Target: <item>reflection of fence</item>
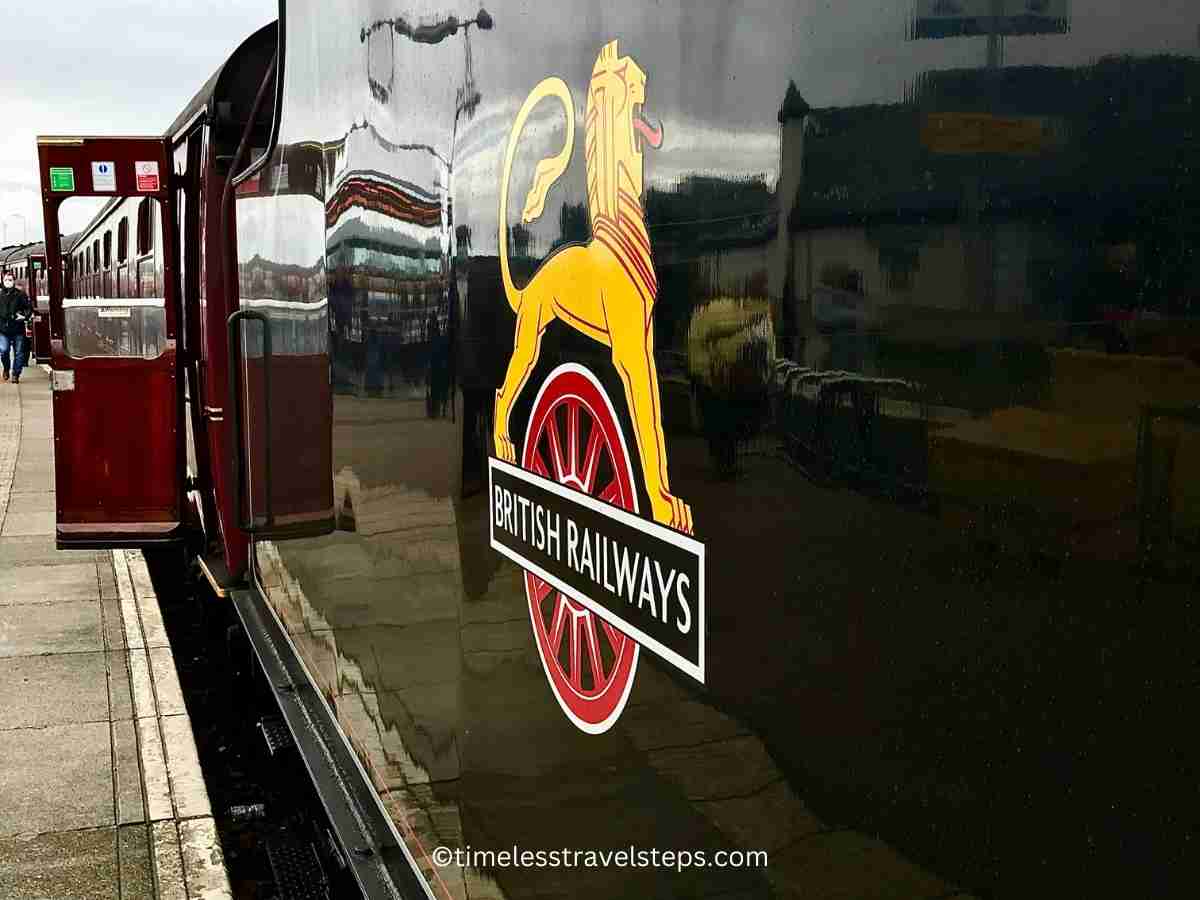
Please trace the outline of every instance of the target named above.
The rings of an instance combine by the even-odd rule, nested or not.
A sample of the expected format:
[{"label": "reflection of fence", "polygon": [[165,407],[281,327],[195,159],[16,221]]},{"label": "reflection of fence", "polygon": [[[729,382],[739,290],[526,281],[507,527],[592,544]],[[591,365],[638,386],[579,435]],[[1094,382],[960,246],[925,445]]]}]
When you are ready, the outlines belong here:
[{"label": "reflection of fence", "polygon": [[[328,353],[329,331],[328,302],[324,297],[313,302],[243,297],[242,307],[266,313],[271,323],[273,355],[295,355],[304,356],[323,355]],[[249,357],[259,357],[262,351],[261,325],[251,320],[243,329],[243,352]]]},{"label": "reflection of fence", "polygon": [[924,495],[928,478],[929,407],[920,399],[917,385],[901,379],[871,377],[845,371],[820,371],[800,366],[785,359],[776,363],[772,379],[772,415],[775,433],[782,439],[784,448],[792,457],[831,476],[862,481],[891,492]]},{"label": "reflection of fence", "polygon": [[844,371],[815,370],[784,360],[773,366],[769,426],[736,446],[738,459],[760,450],[762,440],[780,441],[788,457],[816,476],[921,503],[946,523],[984,544],[1050,559],[1139,561],[1157,576],[1196,577],[1200,569],[1200,406],[1136,405],[1140,413],[1122,414],[1124,403],[1116,388],[1093,377],[1082,381],[1107,396],[1115,411],[1109,421],[1068,390],[1065,365],[1058,409],[1006,406],[979,415],[927,403],[919,386],[906,380],[872,377]]},{"label": "reflection of fence", "polygon": [[1110,353],[1128,353],[1168,357],[1177,356],[1181,357],[1200,352],[1200,317],[1169,317],[1129,313],[1114,313],[1107,319],[1063,323],[1055,327],[1053,342],[1056,346],[1087,350],[1099,350]]},{"label": "reflection of fence", "polygon": [[1138,550],[1142,563],[1156,569],[1195,574],[1200,553],[1200,407],[1180,408],[1144,406],[1139,420],[1137,454]]}]

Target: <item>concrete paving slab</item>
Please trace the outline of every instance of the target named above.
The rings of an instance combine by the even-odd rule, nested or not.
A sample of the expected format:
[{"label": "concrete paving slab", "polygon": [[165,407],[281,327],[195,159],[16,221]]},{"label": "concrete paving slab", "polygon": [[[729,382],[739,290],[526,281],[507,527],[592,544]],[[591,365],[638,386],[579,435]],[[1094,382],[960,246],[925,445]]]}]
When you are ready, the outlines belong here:
[{"label": "concrete paving slab", "polygon": [[171,791],[178,817],[182,819],[203,816],[211,816],[212,812],[198,758],[198,754],[189,720],[186,715],[164,716],[160,721]]},{"label": "concrete paving slab", "polygon": [[142,718],[136,720],[147,814],[152,821],[171,820],[174,813],[171,800],[170,786],[161,737],[158,728],[158,720],[154,718]]},{"label": "concrete paving slab", "polygon": [[166,716],[183,714],[187,712],[170,647],[149,649],[150,663],[159,715]]},{"label": "concrete paving slab", "polygon": [[115,828],[104,828],[36,835],[25,835],[0,839],[0,896],[8,900],[118,900],[117,837]]},{"label": "concrete paving slab", "polygon": [[136,603],[145,646],[149,648],[159,647],[170,648],[157,598],[144,556],[138,551],[125,551],[131,584],[136,596]]},{"label": "concrete paving slab", "polygon": [[73,723],[109,721],[109,704],[104,653],[72,653],[46,656],[25,656],[0,659],[0,729],[21,728]]},{"label": "concrete paving slab", "polygon": [[0,731],[0,806],[0,838],[24,832],[42,832],[113,825],[114,820],[110,725],[105,722]]},{"label": "concrete paving slab", "polygon": [[0,538],[0,571],[7,572],[13,568],[34,565],[51,565],[58,566],[71,565],[90,560],[102,555],[108,557],[109,553],[99,554],[94,551],[73,550],[69,551],[56,550],[54,534],[31,536]]},{"label": "concrete paving slab", "polygon": [[138,603],[145,647],[169,650],[170,644],[155,595],[151,594],[148,601],[139,595]]},{"label": "concrete paving slab", "polygon": [[147,654],[144,650],[129,651],[128,659],[134,711],[136,718],[154,718],[157,713],[157,705],[155,699]]},{"label": "concrete paving slab", "polygon": [[111,651],[120,651],[126,649],[126,642],[120,608],[119,600],[113,599],[101,599],[101,608],[105,647]]},{"label": "concrete paving slab", "polygon": [[[41,491],[22,493],[20,497],[13,496],[10,498],[9,517],[17,514],[39,512],[54,512],[56,508],[55,503],[55,493],[51,490],[43,490]],[[17,483],[15,477],[11,494],[16,495],[17,491]]]},{"label": "concrete paving slab", "polygon": [[71,601],[34,606],[14,606],[0,607],[0,658],[44,654],[103,651],[99,603],[93,602]]},{"label": "concrete paving slab", "polygon": [[0,606],[68,601],[99,600],[99,591],[95,563],[88,561],[81,561],[68,565],[51,566],[47,565],[26,566],[0,572]]},{"label": "concrete paving slab", "polygon": [[175,821],[154,822],[151,829],[151,855],[159,889],[159,900],[187,900],[184,877],[184,870],[180,852],[179,837]]},{"label": "concrete paving slab", "polygon": [[[12,491],[13,495],[31,492],[40,492],[53,491],[55,487],[54,476],[54,464],[52,459],[48,458],[27,457],[23,452],[18,458],[18,462],[14,472]],[[13,502],[21,502],[15,498]]]},{"label": "concrete paving slab", "polygon": [[19,460],[44,459],[53,455],[53,446],[52,425],[37,422],[23,423],[20,445],[20,453]]},{"label": "concrete paving slab", "polygon": [[119,595],[117,587],[111,552],[97,555],[95,561],[100,589],[101,599],[118,599]]},{"label": "concrete paving slab", "polygon": [[108,673],[108,696],[111,720],[117,721],[134,718],[134,710],[131,692],[131,679],[127,654],[118,651],[107,653]]},{"label": "concrete paving slab", "polygon": [[211,816],[179,822],[180,847],[187,883],[187,890],[190,900],[232,900],[232,894],[214,821]]},{"label": "concrete paving slab", "polygon": [[115,783],[116,817],[119,824],[139,823],[145,821],[136,728],[133,720],[112,722],[113,736],[113,766]]},{"label": "concrete paving slab", "polygon": [[149,840],[149,830],[144,824],[122,826],[119,831],[119,856],[121,887],[121,900],[154,900],[153,876]]},{"label": "concrete paving slab", "polygon": [[28,511],[16,508],[15,502],[5,517],[3,528],[0,532],[0,537],[9,537],[43,535],[53,536],[55,532],[55,514],[54,510],[46,511]]},{"label": "concrete paving slab", "polygon": [[121,618],[123,624],[125,645],[131,649],[142,649],[145,645],[136,598],[130,576],[128,563],[123,552],[113,551],[112,556],[117,587],[120,600]]}]

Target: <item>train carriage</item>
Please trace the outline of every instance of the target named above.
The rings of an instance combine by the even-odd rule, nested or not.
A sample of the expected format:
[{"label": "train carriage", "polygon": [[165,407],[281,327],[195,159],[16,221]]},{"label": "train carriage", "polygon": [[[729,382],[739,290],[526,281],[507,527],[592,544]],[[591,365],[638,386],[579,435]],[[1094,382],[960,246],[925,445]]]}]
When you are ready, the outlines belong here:
[{"label": "train carriage", "polygon": [[[322,800],[333,841],[319,853],[369,897],[1165,896],[1188,844],[1196,737],[1177,720],[1190,699],[1200,530],[1200,204],[1193,175],[1200,74],[1194,24],[1175,7],[1095,10],[1060,2],[875,5],[753,0],[729,4],[532,2],[485,12],[348,0],[334,16],[313,0],[290,0],[276,21],[244,41],[161,136],[38,138],[46,217],[60,547],[182,547],[233,611]],[[56,237],[60,205],[79,195],[111,199],[69,247]]]},{"label": "train carriage", "polygon": [[27,294],[34,305],[34,317],[27,327],[30,356],[40,363],[49,363],[49,298],[47,290],[47,275],[44,244],[39,242],[0,249],[0,272],[13,271],[17,286]]}]

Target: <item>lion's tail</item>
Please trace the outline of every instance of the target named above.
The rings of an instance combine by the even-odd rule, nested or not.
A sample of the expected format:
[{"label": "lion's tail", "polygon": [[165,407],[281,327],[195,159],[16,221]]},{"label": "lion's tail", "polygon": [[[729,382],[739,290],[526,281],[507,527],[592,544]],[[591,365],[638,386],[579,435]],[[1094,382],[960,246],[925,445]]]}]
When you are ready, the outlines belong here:
[{"label": "lion's tail", "polygon": [[531,222],[541,215],[549,189],[568,167],[573,150],[575,123],[575,112],[569,88],[561,78],[549,77],[540,82],[527,97],[517,115],[508,140],[503,165],[499,204],[499,251],[501,270],[506,297],[514,312],[519,309],[521,293],[515,286],[511,277],[508,254],[507,200],[516,147],[527,120],[534,107],[544,98],[553,97],[561,101],[566,117],[566,135],[563,147],[557,155],[542,160],[538,163],[522,214],[521,223]]}]

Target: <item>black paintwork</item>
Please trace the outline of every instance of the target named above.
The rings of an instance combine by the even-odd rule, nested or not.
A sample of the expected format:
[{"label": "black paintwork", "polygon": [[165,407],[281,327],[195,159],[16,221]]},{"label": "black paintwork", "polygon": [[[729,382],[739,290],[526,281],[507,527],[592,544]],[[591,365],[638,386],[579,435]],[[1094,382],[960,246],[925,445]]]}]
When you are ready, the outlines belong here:
[{"label": "black paintwork", "polygon": [[[323,175],[289,197],[238,199],[240,262],[280,264],[328,287],[328,303],[289,333],[320,348],[328,330],[336,533],[257,547],[258,582],[364,761],[415,858],[437,847],[768,849],[766,869],[424,869],[435,896],[997,896],[1158,896],[1170,893],[1194,836],[1195,599],[1200,516],[1200,260],[1197,256],[1198,21],[1183,5],[1046,3],[1050,34],[924,38],[955,29],[868,3],[520,3],[471,21],[474,9],[422,7],[417,13],[363,0],[337,14],[289,2],[278,152]],[[647,74],[645,112],[665,128],[662,148],[645,152],[645,213],[658,283],[653,330],[671,488],[690,504],[707,563],[707,673],[702,686],[643,648],[626,709],[605,734],[582,734],[560,710],[538,658],[521,571],[489,547],[487,477],[494,399],[512,352],[514,320],[500,281],[497,196],[504,147],[518,107],[540,78],[563,77],[579,115],[574,159],[532,226],[516,221],[535,163],[559,147],[562,113],[545,103],[517,153],[509,215],[509,260],[518,285],[562,247],[591,240],[583,159],[585,91],[599,48],[614,37]],[[554,321],[512,419],[518,437],[543,378],[562,361],[587,365],[606,388],[632,447],[631,421],[608,349]]]}]

